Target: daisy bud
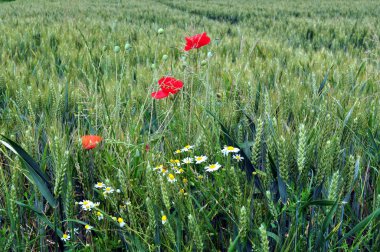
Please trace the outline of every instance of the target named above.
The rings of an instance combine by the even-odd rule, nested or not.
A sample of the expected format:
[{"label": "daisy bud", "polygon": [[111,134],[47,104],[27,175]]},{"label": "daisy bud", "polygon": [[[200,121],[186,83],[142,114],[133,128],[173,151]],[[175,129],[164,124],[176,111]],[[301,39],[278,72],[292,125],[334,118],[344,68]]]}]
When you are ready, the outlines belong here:
[{"label": "daisy bud", "polygon": [[124,49],[125,47],[125,50],[129,51],[132,47],[129,43],[126,43]]},{"label": "daisy bud", "polygon": [[159,28],[157,32],[159,33],[157,34],[163,34],[164,33],[164,29],[163,28]]},{"label": "daisy bud", "polygon": [[168,58],[168,55],[165,54],[165,56],[164,54],[162,58],[165,62]]},{"label": "daisy bud", "polygon": [[119,46],[115,46],[114,48],[114,52],[117,53],[120,51],[120,47]]}]

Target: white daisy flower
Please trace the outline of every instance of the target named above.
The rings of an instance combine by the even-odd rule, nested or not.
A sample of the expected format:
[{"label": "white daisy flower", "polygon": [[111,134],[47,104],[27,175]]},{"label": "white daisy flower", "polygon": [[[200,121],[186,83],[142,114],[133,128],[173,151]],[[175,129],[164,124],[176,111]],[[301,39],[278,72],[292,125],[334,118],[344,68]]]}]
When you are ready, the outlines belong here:
[{"label": "white daisy flower", "polygon": [[97,182],[97,184],[95,184],[95,188],[99,188],[97,189],[102,188],[106,187],[106,185],[102,182]]},{"label": "white daisy flower", "polygon": [[102,213],[98,211],[96,214],[98,218],[98,220],[103,220],[104,217]]},{"label": "white daisy flower", "polygon": [[181,149],[181,152],[187,152],[193,149],[195,147],[192,145],[186,145],[185,147]]},{"label": "white daisy flower", "polygon": [[64,234],[63,235],[61,238],[62,241],[66,242],[70,240],[70,235],[66,233]]},{"label": "white daisy flower", "polygon": [[232,146],[223,146],[225,147],[221,150],[224,156],[226,156],[230,153],[236,153],[240,151],[241,150]]},{"label": "white daisy flower", "polygon": [[86,211],[91,211],[93,207],[94,209],[95,205],[92,201],[88,200],[84,200],[84,201],[78,203],[80,204],[82,209]]},{"label": "white daisy flower", "polygon": [[103,193],[106,194],[112,194],[114,191],[115,190],[111,187],[108,187],[104,188],[104,189]]},{"label": "white daisy flower", "polygon": [[193,163],[193,158],[189,157],[187,157],[182,160],[183,164],[189,164]]},{"label": "white daisy flower", "polygon": [[180,154],[181,153],[181,149],[180,151],[179,149],[175,151],[174,154]]},{"label": "white daisy flower", "polygon": [[217,163],[206,166],[205,169],[207,172],[212,172],[216,171],[221,168],[221,166],[217,161]]},{"label": "white daisy flower", "polygon": [[240,161],[244,160],[244,157],[243,157],[239,154],[235,154],[233,155],[233,159],[234,159],[238,162],[242,162]]},{"label": "white daisy flower", "polygon": [[168,176],[168,180],[171,184],[172,183],[176,182],[176,179],[174,175],[170,173]]},{"label": "white daisy flower", "polygon": [[165,215],[163,215],[161,219],[162,221],[163,226],[167,221],[167,216]]},{"label": "white daisy flower", "polygon": [[203,156],[195,156],[196,165],[197,164],[199,164],[204,162],[208,159],[207,156],[201,155]]},{"label": "white daisy flower", "polygon": [[177,168],[174,170],[176,174],[180,174],[184,172],[185,171],[181,168],[177,169],[179,168]]},{"label": "white daisy flower", "polygon": [[124,218],[120,218],[120,216],[117,220],[118,224],[119,222],[120,227],[124,227],[126,224],[123,219]]},{"label": "white daisy flower", "polygon": [[87,224],[86,224],[84,228],[85,228],[86,232],[86,233],[90,232],[93,227]]},{"label": "white daisy flower", "polygon": [[154,171],[159,170],[161,171],[163,167],[162,163],[161,165],[159,165],[153,168]]}]

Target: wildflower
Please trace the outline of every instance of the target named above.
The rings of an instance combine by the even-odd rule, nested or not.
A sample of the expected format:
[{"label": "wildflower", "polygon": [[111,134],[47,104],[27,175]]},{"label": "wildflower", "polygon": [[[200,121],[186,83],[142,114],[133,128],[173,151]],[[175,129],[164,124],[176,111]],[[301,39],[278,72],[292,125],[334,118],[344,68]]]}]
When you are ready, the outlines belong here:
[{"label": "wildflower", "polygon": [[181,149],[181,152],[187,152],[193,149],[195,147],[192,145],[186,145],[185,147]]},{"label": "wildflower", "polygon": [[86,136],[82,136],[81,141],[82,139],[82,147],[87,150],[93,149],[94,148],[101,142],[103,138],[99,136],[95,135],[84,135]]},{"label": "wildflower", "polygon": [[187,157],[182,160],[183,164],[189,164],[193,163],[193,158],[189,157]]},{"label": "wildflower", "polygon": [[216,164],[212,164],[210,165],[205,167],[205,170],[208,172],[212,172],[216,171],[221,168],[221,165],[218,163],[214,163]]},{"label": "wildflower", "polygon": [[210,43],[211,41],[212,40],[208,37],[206,32],[203,33],[194,35],[195,36],[190,37],[186,37],[186,45],[184,49],[186,51],[188,51],[192,49],[197,48],[197,49],[206,45]]},{"label": "wildflower", "polygon": [[86,233],[90,232],[93,227],[87,224],[85,226]]},{"label": "wildflower", "polygon": [[202,180],[204,177],[202,175],[198,175],[198,179]]},{"label": "wildflower", "polygon": [[167,216],[165,215],[163,215],[161,219],[162,221],[163,226],[167,221]]},{"label": "wildflower", "polygon": [[174,154],[180,154],[181,153],[181,149],[180,151],[179,149],[175,151]]},{"label": "wildflower", "polygon": [[181,168],[177,169],[176,167],[175,172],[176,174],[180,174],[184,172],[185,171]]},{"label": "wildflower", "polygon": [[104,190],[103,194],[112,194],[114,191],[115,190],[111,187],[106,187]]},{"label": "wildflower", "polygon": [[66,233],[64,234],[63,235],[61,238],[62,241],[66,242],[70,240],[70,235]]},{"label": "wildflower", "polygon": [[195,157],[196,164],[199,164],[204,162],[208,159],[207,156],[203,156],[205,155],[201,156],[195,156]]},{"label": "wildflower", "polygon": [[86,200],[83,201],[78,203],[81,205],[81,206],[83,210],[87,211],[91,211],[93,207],[94,209],[95,205],[92,201]]},{"label": "wildflower", "polygon": [[242,161],[243,159],[244,161],[244,157],[243,157],[239,154],[235,154],[234,156],[233,154],[233,159],[234,159],[238,162]]},{"label": "wildflower", "polygon": [[173,166],[174,165],[180,166],[180,160],[176,159],[176,160],[171,159],[170,162]]},{"label": "wildflower", "polygon": [[107,186],[102,182],[97,182],[97,185],[96,183],[95,188],[103,188]]},{"label": "wildflower", "polygon": [[188,181],[185,177],[183,180],[184,185],[185,184],[189,183],[188,182]]},{"label": "wildflower", "polygon": [[163,164],[159,165],[153,168],[154,171],[159,170],[161,171],[163,169],[163,165],[161,165]]},{"label": "wildflower", "polygon": [[158,81],[158,83],[161,89],[159,91],[151,93],[152,98],[157,99],[161,99],[165,98],[169,96],[169,94],[176,94],[183,86],[183,82],[172,77],[167,76],[162,78]]},{"label": "wildflower", "polygon": [[119,222],[120,227],[124,227],[125,226],[125,222],[124,222],[123,218],[119,217],[117,220],[118,224]]},{"label": "wildflower", "polygon": [[168,176],[168,180],[171,184],[172,183],[176,182],[175,176],[174,175],[170,173]]},{"label": "wildflower", "polygon": [[98,220],[103,220],[104,217],[102,213],[98,211],[97,210],[96,216],[97,214]]},{"label": "wildflower", "polygon": [[161,171],[161,175],[165,175],[168,171],[166,168],[162,168]]},{"label": "wildflower", "polygon": [[185,194],[185,190],[184,189],[180,189],[179,193],[183,195]]},{"label": "wildflower", "polygon": [[236,153],[240,151],[239,149],[232,146],[224,146],[224,148],[222,150],[223,155],[226,156],[230,153]]}]

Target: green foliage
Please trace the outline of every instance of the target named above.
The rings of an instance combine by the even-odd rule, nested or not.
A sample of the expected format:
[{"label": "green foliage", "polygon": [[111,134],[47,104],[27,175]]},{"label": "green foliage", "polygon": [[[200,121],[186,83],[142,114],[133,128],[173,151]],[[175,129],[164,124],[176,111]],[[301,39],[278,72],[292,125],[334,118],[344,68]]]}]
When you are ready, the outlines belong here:
[{"label": "green foliage", "polygon": [[[0,141],[0,242],[6,250],[71,251],[307,251],[359,250],[379,251],[380,159],[380,72],[380,24],[378,20],[380,5],[377,1],[248,1],[197,0],[123,1],[47,1],[35,0],[0,4],[0,34],[7,34],[0,41],[0,134],[5,136]],[[167,74],[182,80],[185,86],[180,92],[162,100],[151,100],[151,92],[158,90],[157,80]],[[213,42],[199,49],[183,52],[184,37],[207,31]],[[103,141],[94,150],[83,150],[80,137],[88,134],[102,135]],[[229,145],[240,148],[241,161],[233,158],[234,152],[224,156],[220,150]],[[205,163],[184,165],[183,159],[202,155],[209,157]],[[204,166],[218,162],[222,168],[207,173]],[[173,154],[188,144],[195,145],[191,150]],[[86,200],[91,200],[90,211],[84,209]],[[98,182],[105,184],[112,192],[107,192]],[[71,236],[67,242],[62,240],[64,234]],[[169,173],[176,179],[170,182]]]}]

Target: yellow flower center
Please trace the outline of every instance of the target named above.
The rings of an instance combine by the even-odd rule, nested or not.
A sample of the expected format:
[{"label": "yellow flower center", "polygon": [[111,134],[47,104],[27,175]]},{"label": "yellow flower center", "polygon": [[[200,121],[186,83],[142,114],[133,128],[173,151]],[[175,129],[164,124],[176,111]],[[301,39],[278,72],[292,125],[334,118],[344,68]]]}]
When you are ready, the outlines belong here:
[{"label": "yellow flower center", "polygon": [[99,187],[103,186],[103,183],[102,182],[98,182],[97,184]]},{"label": "yellow flower center", "polygon": [[174,160],[175,163],[180,163],[180,161],[178,160]]},{"label": "yellow flower center", "polygon": [[117,220],[119,224],[120,223],[124,222],[122,218],[118,218]]},{"label": "yellow flower center", "polygon": [[66,239],[68,238],[68,235],[67,234],[63,234],[63,238]]},{"label": "yellow flower center", "polygon": [[165,215],[162,216],[162,221],[165,221],[163,222],[167,221],[167,216]]},{"label": "yellow flower center", "polygon": [[182,152],[180,151],[182,150],[176,150],[175,153],[177,153],[177,154]]},{"label": "yellow flower center", "polygon": [[234,149],[234,147],[232,146],[228,146],[227,149],[229,151],[233,151]]},{"label": "yellow flower center", "polygon": [[87,225],[85,225],[85,229],[88,230],[90,229],[90,227],[87,223]]},{"label": "yellow flower center", "polygon": [[184,171],[181,167],[179,170],[180,173],[183,173]]},{"label": "yellow flower center", "polygon": [[197,156],[196,161],[202,161],[203,158],[202,157],[198,157]]},{"label": "yellow flower center", "polygon": [[105,190],[108,192],[111,190],[110,186],[109,188],[108,186]]},{"label": "yellow flower center", "polygon": [[175,178],[173,174],[170,174],[168,175],[170,180],[174,180]]},{"label": "yellow flower center", "polygon": [[209,169],[213,169],[212,170],[217,168],[216,164],[213,164],[209,166]]},{"label": "yellow flower center", "polygon": [[189,145],[186,145],[185,148],[188,149],[192,146]]}]

